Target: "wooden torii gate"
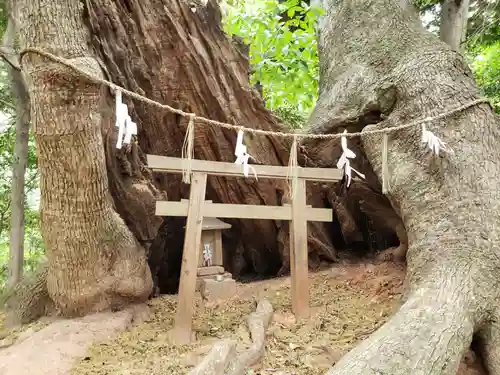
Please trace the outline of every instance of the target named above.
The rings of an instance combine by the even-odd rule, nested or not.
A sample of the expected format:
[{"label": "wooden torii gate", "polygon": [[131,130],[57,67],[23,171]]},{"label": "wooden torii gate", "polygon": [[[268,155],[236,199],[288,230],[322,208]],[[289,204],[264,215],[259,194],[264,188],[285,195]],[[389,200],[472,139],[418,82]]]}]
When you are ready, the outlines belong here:
[{"label": "wooden torii gate", "polygon": [[[189,201],[184,200],[179,202],[161,201],[156,202],[156,216],[187,216],[176,316],[171,338],[179,345],[191,342],[192,332],[193,304],[196,286],[198,254],[201,245],[202,223],[203,217],[250,219],[291,220],[290,231],[290,252],[292,311],[299,318],[309,317],[309,291],[308,270],[307,221],[332,222],[333,214],[332,209],[313,208],[306,204],[306,181],[315,181],[334,182],[342,179],[342,171],[337,169],[315,168],[297,168],[298,179],[295,194],[290,205],[280,206],[268,206],[214,203],[205,201],[207,175],[234,177],[243,177],[242,166],[232,163],[196,160],[191,160],[191,184]],[[147,155],[148,167],[156,172],[183,173],[183,159],[153,155]],[[287,179],[288,175],[288,167],[280,166],[253,165],[259,178]]]}]

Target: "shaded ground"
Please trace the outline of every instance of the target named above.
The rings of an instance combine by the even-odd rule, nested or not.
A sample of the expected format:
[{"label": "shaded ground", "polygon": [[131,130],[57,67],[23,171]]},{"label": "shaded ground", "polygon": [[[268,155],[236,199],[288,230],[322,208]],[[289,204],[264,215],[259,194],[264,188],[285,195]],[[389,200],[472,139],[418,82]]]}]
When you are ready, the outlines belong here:
[{"label": "shaded ground", "polygon": [[[0,375],[22,375],[26,374],[41,375],[67,375],[70,371],[76,358],[84,357],[89,346],[94,342],[101,342],[112,338],[129,327],[135,321],[141,321],[145,316],[149,316],[149,308],[145,305],[138,305],[116,313],[102,313],[91,315],[78,319],[64,320],[60,319],[47,325],[43,322],[35,323],[22,332],[16,331],[12,332],[2,340],[4,348],[0,350]],[[15,341],[14,345],[6,347],[10,344]]]},{"label": "shaded ground", "polygon": [[[263,296],[269,298],[275,309],[274,319],[268,331],[266,354],[263,362],[256,368],[253,374],[268,375],[274,374],[276,370],[287,370],[290,374],[321,375],[348,350],[382,324],[398,306],[404,275],[403,267],[389,263],[378,265],[341,265],[311,275],[311,301],[313,317],[305,323],[297,323],[291,313],[289,278],[284,278],[239,285],[238,297],[220,304],[197,300],[195,327],[198,341],[195,345],[178,347],[169,346],[167,332],[172,327],[175,308],[175,296],[166,296],[150,302],[153,312],[150,320],[124,333],[116,340],[92,347],[86,358],[73,368],[72,375],[83,375],[126,374],[133,375],[186,374],[210,349],[212,344],[221,338],[236,337],[240,343],[239,349],[245,349],[251,342],[246,328],[245,316],[254,310],[256,301]],[[472,369],[460,374],[465,375],[481,374]]]},{"label": "shaded ground", "polygon": [[[367,336],[383,323],[398,306],[404,274],[404,267],[389,263],[380,264],[341,265],[310,275],[312,316],[307,322],[296,322],[291,312],[289,277],[238,285],[238,296],[221,304],[200,300],[196,300],[196,318],[194,323],[198,341],[195,345],[176,347],[169,344],[168,331],[172,327],[175,308],[175,296],[166,296],[150,301],[151,315],[142,323],[130,327],[130,314],[117,313],[84,318],[87,324],[80,320],[60,321],[43,328],[44,323],[38,323],[21,343],[0,351],[0,375],[12,374],[21,375],[25,374],[118,375],[185,375],[209,351],[214,342],[221,338],[231,337],[239,339],[239,349],[245,349],[251,342],[246,328],[245,317],[255,309],[256,301],[265,295],[273,305],[275,310],[274,319],[268,331],[265,359],[250,374],[268,375],[275,374],[277,370],[285,370],[292,374],[323,375],[327,369],[358,341]],[[482,375],[471,351],[462,364],[459,375]],[[6,372],[7,358],[15,362],[14,358],[23,364]],[[44,363],[50,363],[52,371],[44,372]],[[94,344],[86,353],[85,348],[92,342],[102,342]],[[69,370],[72,361],[75,365]]]}]

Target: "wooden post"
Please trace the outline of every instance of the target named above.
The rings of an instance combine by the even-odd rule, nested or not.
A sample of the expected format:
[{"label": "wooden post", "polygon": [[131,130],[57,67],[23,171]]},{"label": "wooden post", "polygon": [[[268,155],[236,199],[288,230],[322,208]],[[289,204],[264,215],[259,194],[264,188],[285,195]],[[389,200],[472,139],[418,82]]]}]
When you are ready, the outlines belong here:
[{"label": "wooden post", "polygon": [[205,197],[207,178],[207,174],[202,172],[194,172],[192,176],[189,202],[182,260],[178,298],[178,302],[174,328],[171,337],[174,342],[179,345],[190,344],[192,335],[192,327],[193,307],[195,294],[199,251],[201,244],[203,213],[203,205]]},{"label": "wooden post", "polygon": [[298,178],[295,194],[292,200],[292,221],[290,227],[291,288],[292,296],[292,308],[293,312],[297,318],[305,318],[309,317],[309,290],[308,267],[307,225],[307,218],[304,214],[306,211],[306,180],[303,178]]},{"label": "wooden post", "polygon": [[222,247],[222,231],[223,230],[219,229],[215,231],[215,250],[216,248],[215,256],[213,261],[214,265],[218,265],[223,266],[224,264],[224,255]]}]

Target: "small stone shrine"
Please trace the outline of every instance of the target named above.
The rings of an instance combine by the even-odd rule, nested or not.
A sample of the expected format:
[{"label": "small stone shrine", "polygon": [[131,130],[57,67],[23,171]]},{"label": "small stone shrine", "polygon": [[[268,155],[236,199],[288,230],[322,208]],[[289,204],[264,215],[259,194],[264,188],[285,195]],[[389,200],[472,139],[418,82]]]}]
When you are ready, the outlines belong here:
[{"label": "small stone shrine", "polygon": [[231,225],[216,218],[204,217],[202,223],[202,232],[201,247],[199,251],[196,286],[196,290],[201,292],[202,296],[206,299],[223,299],[228,298],[236,293],[236,284],[232,277],[232,275],[224,270],[223,263],[222,230],[231,228]]}]

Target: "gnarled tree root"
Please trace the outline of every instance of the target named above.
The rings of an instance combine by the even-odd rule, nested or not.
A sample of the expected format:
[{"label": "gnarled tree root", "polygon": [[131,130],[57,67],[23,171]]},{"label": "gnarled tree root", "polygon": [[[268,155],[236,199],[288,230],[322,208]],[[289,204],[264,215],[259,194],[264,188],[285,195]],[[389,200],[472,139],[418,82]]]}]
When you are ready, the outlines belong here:
[{"label": "gnarled tree root", "polygon": [[6,292],[5,295],[0,296],[0,307],[5,307],[7,311],[7,318],[5,322],[5,326],[11,328],[23,324],[29,323],[43,316],[54,313],[54,305],[48,293],[46,280],[47,276],[48,266],[46,261],[42,261],[33,274],[28,274],[14,287]]},{"label": "gnarled tree root", "polygon": [[272,318],[273,310],[271,303],[267,300],[263,299],[258,304],[255,312],[249,315],[247,319],[248,326],[252,339],[252,345],[245,351],[236,355],[235,350],[236,342],[232,340],[226,340],[215,344],[209,353],[199,365],[188,374],[191,375],[243,375],[246,369],[259,361],[264,354],[265,344],[265,335]]},{"label": "gnarled tree root", "polygon": [[472,341],[475,327],[483,320],[479,299],[473,293],[474,283],[464,269],[456,270],[447,269],[432,276],[429,280],[410,287],[409,297],[396,314],[374,333],[342,358],[326,375],[376,375],[380,374],[403,375],[410,373],[414,375],[449,375],[456,374],[462,358]]},{"label": "gnarled tree root", "polygon": [[227,367],[231,358],[235,356],[236,341],[232,340],[225,340],[215,344],[211,350],[201,363],[190,372],[189,375],[211,375],[224,374],[224,371]]},{"label": "gnarled tree root", "polygon": [[500,328],[499,309],[497,309],[492,315],[492,317],[482,330],[478,331],[478,335],[480,340],[482,356],[489,375],[500,375]]}]

